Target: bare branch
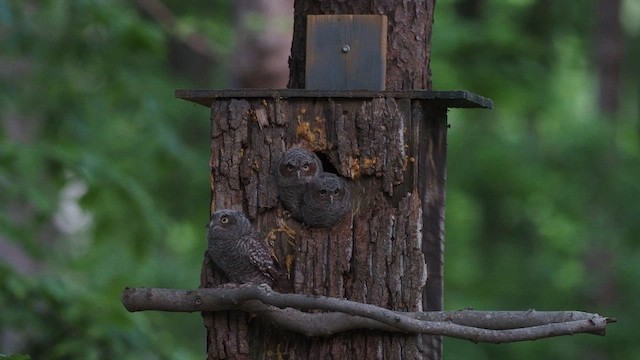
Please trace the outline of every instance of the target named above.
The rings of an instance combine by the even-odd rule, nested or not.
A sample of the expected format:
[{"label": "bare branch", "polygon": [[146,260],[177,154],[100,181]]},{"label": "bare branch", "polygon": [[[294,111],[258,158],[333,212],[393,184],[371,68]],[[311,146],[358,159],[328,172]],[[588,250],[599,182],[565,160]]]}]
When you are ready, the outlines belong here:
[{"label": "bare branch", "polygon": [[[470,309],[465,309],[456,311],[443,311],[421,312],[411,313],[417,319],[431,321],[448,321],[457,324],[488,329],[499,330],[521,328],[557,323],[562,323],[580,320],[588,320],[593,318],[595,314],[578,311],[537,311],[532,309],[525,311],[477,311]],[[604,335],[604,331],[593,332],[598,335]]]},{"label": "bare branch", "polygon": [[[235,288],[212,288],[192,290],[155,289],[145,288],[128,288],[123,291],[122,302],[128,311],[156,310],[186,312],[239,310],[257,314],[284,328],[310,336],[326,336],[349,330],[364,329],[449,336],[479,342],[499,343],[529,340],[584,332],[603,335],[606,325],[614,320],[595,314],[580,312],[539,312],[532,310],[521,312],[481,312],[470,310],[447,312],[398,312],[367,304],[329,297],[278,293],[265,286],[242,286]],[[320,313],[310,313],[299,310],[323,310],[332,312]]]}]

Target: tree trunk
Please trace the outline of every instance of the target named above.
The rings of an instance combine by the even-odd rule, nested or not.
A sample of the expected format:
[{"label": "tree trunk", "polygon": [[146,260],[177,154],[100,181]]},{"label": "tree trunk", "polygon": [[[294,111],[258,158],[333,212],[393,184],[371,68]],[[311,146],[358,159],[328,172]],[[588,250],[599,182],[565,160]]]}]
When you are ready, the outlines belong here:
[{"label": "tree trunk", "polygon": [[[335,296],[403,311],[442,310],[446,126],[446,108],[433,102],[408,96],[371,96],[283,97],[278,94],[268,97],[250,96],[217,99],[212,102],[211,210],[230,208],[244,211],[273,248],[282,268],[282,277],[274,286],[278,291]],[[231,312],[204,315],[208,334],[207,345],[209,359],[240,358],[263,359],[441,359],[441,336],[404,335],[369,331],[351,332],[324,338],[309,338],[276,329],[257,318]],[[386,90],[431,89],[429,66],[431,30],[434,0],[397,2],[388,0],[347,2],[315,1],[295,1],[294,26],[289,84],[289,88],[304,88],[306,14],[387,14],[388,24]],[[283,219],[272,171],[281,154],[296,145],[315,151],[323,161],[325,169],[348,179],[351,190],[352,213],[331,229],[316,229],[302,226],[292,219]],[[223,283],[224,279],[206,258],[200,286],[209,287]]]},{"label": "tree trunk", "polygon": [[623,47],[624,39],[621,20],[620,22],[621,0],[598,0],[596,6],[596,22],[594,32],[595,64],[597,69],[598,81],[598,104],[601,113],[607,115],[617,115],[619,108],[621,84],[621,73],[623,58]]},{"label": "tree trunk", "polygon": [[237,0],[232,2],[234,13],[234,21],[235,43],[232,66],[232,88],[281,88],[286,86],[288,79],[287,61],[292,37],[293,9],[293,0]]}]

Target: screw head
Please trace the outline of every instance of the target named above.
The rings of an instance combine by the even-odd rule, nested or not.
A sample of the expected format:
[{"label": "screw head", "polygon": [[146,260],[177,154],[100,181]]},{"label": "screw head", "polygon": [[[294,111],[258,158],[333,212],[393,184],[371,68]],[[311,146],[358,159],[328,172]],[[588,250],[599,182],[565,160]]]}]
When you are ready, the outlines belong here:
[{"label": "screw head", "polygon": [[343,45],[342,50],[343,53],[346,53],[350,51],[350,46],[348,45]]}]

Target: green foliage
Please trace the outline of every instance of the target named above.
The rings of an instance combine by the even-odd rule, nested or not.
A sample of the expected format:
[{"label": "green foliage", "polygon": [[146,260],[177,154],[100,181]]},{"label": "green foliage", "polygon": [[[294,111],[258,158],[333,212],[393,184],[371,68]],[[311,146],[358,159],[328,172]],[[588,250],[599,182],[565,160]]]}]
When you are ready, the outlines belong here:
[{"label": "green foliage", "polygon": [[[167,46],[173,35],[161,25],[141,16],[141,12],[128,2],[78,1],[65,0],[36,2],[13,1],[0,3],[0,37],[3,44],[2,59],[13,71],[1,71],[0,92],[3,140],[0,146],[0,206],[0,236],[20,246],[37,266],[38,276],[17,274],[13,268],[0,268],[0,330],[18,334],[20,350],[36,358],[58,359],[139,358],[201,358],[205,334],[200,317],[126,313],[118,298],[124,286],[197,287],[204,247],[204,226],[208,219],[209,185],[207,175],[209,126],[205,110],[174,99],[173,93],[177,87],[194,87],[189,80],[170,73]],[[175,8],[179,27],[190,22],[193,27],[211,21],[200,15],[198,23],[188,20],[205,7],[223,16],[227,5],[201,2],[186,9]],[[64,226],[64,206],[76,206],[88,223]],[[215,26],[230,28],[226,19]],[[206,35],[211,28],[197,28]]]},{"label": "green foliage", "polygon": [[9,360],[30,360],[31,358],[30,356],[26,355],[6,355],[0,354],[0,359]]},{"label": "green foliage", "polygon": [[[624,105],[620,116],[613,119],[598,115],[594,70],[591,60],[592,37],[588,31],[595,18],[588,3],[501,1],[490,3],[476,16],[465,16],[459,3],[438,3],[433,39],[433,75],[436,88],[465,88],[492,98],[497,106],[493,111],[454,110],[450,114],[446,232],[447,236],[445,302],[447,309],[470,307],[486,310],[584,310],[622,319],[612,326],[605,338],[584,335],[505,345],[477,345],[453,339],[445,340],[445,357],[483,359],[511,358],[526,359],[543,358],[556,359],[600,357],[634,358],[633,331],[629,322],[640,314],[640,305],[633,301],[640,291],[637,267],[638,248],[634,243],[640,225],[635,218],[640,211],[640,161],[637,114]],[[623,104],[637,104],[637,87],[626,88],[633,83],[626,83]],[[637,69],[627,69],[629,79]]]}]

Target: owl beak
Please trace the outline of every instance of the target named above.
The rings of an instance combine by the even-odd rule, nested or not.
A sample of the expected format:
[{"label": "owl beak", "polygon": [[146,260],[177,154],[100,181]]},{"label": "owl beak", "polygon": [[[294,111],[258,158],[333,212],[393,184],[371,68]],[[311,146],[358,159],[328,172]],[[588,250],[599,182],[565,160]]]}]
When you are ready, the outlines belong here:
[{"label": "owl beak", "polygon": [[301,174],[300,170],[297,170],[296,172],[298,180],[299,178],[300,180]]},{"label": "owl beak", "polygon": [[330,195],[330,203],[333,204],[334,200],[334,196],[332,195]]}]

